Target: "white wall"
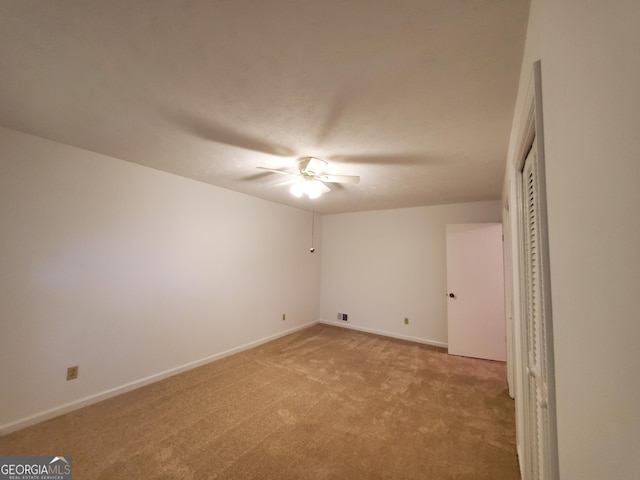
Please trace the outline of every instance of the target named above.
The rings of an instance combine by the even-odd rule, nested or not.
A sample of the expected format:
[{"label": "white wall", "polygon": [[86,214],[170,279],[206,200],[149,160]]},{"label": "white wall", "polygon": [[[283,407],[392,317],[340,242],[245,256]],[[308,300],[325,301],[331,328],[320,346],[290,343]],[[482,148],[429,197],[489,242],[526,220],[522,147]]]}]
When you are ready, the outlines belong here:
[{"label": "white wall", "polygon": [[[93,397],[141,381],[316,321],[318,317],[320,254],[309,254],[311,213],[254,198],[137,165],[0,128],[0,383],[1,387],[0,434],[76,406]],[[65,382],[67,366],[80,365],[79,379]]]},{"label": "white wall", "polygon": [[[447,342],[446,285],[446,254],[445,225],[451,223],[501,222],[501,202],[485,202],[330,215],[323,216],[320,319],[324,322],[335,323],[338,312],[348,314],[348,323],[339,322],[340,325],[445,346]],[[404,317],[409,317],[409,325],[403,325]]]},{"label": "white wall", "polygon": [[640,416],[638,412],[640,356],[640,306],[638,291],[640,284],[640,148],[638,130],[640,123],[640,3],[635,0],[609,2],[554,0],[533,0],[509,158],[508,179],[513,177],[515,139],[519,130],[526,84],[531,76],[532,62],[541,59],[547,181],[552,300],[553,310],[560,477],[568,480],[636,479],[640,470]]}]

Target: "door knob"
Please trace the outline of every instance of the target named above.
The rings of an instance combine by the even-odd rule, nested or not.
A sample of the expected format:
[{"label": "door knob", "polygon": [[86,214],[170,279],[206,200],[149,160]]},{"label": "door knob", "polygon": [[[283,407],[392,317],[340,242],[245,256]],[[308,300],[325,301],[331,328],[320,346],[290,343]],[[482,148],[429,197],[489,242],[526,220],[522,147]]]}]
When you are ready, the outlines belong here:
[{"label": "door knob", "polygon": [[447,295],[451,298],[455,298],[455,294],[454,293],[450,293]]}]

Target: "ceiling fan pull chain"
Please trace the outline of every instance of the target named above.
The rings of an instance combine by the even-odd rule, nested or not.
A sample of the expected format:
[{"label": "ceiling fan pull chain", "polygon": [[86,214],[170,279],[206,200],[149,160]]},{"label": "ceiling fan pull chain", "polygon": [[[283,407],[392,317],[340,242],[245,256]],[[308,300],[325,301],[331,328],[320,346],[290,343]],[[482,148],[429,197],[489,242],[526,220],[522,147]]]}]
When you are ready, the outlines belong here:
[{"label": "ceiling fan pull chain", "polygon": [[315,217],[315,204],[313,204],[312,213],[312,220],[311,239],[311,244],[310,253],[314,253],[315,252],[314,241],[314,237]]}]

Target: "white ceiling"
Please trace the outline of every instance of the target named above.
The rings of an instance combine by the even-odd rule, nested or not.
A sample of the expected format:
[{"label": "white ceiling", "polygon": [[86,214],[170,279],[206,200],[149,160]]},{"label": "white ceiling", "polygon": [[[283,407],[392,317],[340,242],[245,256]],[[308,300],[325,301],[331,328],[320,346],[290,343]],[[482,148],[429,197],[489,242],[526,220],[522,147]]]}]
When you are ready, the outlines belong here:
[{"label": "white ceiling", "polygon": [[528,0],[185,0],[24,1],[0,0],[0,125],[280,203],[311,210],[312,200],[294,198],[281,183],[284,176],[256,170],[257,165],[272,168],[293,167],[297,156],[316,156],[329,161],[328,173],[361,175],[360,184],[339,185],[314,202],[317,213],[332,213],[499,199],[500,195],[529,7]]}]

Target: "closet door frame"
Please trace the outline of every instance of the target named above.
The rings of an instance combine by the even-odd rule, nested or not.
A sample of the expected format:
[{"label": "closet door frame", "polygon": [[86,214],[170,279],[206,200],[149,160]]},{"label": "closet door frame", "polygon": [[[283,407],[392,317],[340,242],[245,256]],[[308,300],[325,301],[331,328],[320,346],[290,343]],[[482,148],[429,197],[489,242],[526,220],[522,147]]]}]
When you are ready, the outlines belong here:
[{"label": "closet door frame", "polygon": [[[551,297],[545,171],[544,138],[542,110],[542,86],[541,61],[533,63],[533,72],[526,95],[523,121],[514,158],[517,226],[511,232],[517,236],[517,249],[515,261],[518,265],[518,274],[514,280],[518,282],[514,287],[519,289],[518,323],[516,329],[518,337],[516,344],[520,351],[515,354],[514,374],[520,377],[522,399],[516,399],[516,407],[523,410],[519,427],[524,432],[517,436],[523,440],[519,450],[523,480],[559,480],[555,394],[555,380]],[[534,144],[536,153],[537,211],[537,232],[540,266],[540,303],[543,326],[542,343],[544,341],[541,376],[545,385],[544,398],[544,428],[534,424],[540,416],[536,413],[539,406],[531,397],[530,379],[531,372],[528,366],[530,356],[528,331],[527,290],[529,283],[526,259],[529,227],[525,214],[527,198],[523,186],[523,173],[525,162]],[[544,438],[537,439],[537,431],[542,431]]]}]

